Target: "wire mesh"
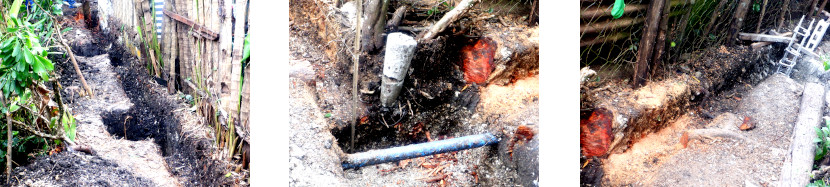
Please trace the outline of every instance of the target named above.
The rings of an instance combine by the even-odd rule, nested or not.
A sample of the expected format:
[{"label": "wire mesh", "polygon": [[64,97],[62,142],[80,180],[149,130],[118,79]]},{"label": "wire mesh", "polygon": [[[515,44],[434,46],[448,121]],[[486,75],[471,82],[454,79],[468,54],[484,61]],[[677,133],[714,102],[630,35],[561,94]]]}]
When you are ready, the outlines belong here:
[{"label": "wire mesh", "polygon": [[[581,67],[589,66],[600,71],[620,72],[632,68],[636,61],[639,43],[644,31],[644,26],[649,6],[652,1],[646,0],[640,0],[626,1],[626,7],[624,15],[617,19],[613,19],[610,13],[614,1],[606,0],[583,0],[581,4],[580,49],[580,59]],[[729,40],[728,35],[740,0],[670,0],[667,5],[670,6],[667,34],[665,44],[667,49],[661,64],[670,64],[684,59],[679,57],[683,54],[689,54],[704,48],[723,45]],[[756,33],[761,15],[761,11],[765,11],[759,32],[764,33],[771,29],[776,29],[781,15],[785,15],[785,25],[780,29],[787,30],[793,29],[787,27],[795,16],[805,14],[810,3],[806,1],[791,0],[785,11],[783,1],[768,0],[765,7],[764,0],[751,0],[740,32]]]}]

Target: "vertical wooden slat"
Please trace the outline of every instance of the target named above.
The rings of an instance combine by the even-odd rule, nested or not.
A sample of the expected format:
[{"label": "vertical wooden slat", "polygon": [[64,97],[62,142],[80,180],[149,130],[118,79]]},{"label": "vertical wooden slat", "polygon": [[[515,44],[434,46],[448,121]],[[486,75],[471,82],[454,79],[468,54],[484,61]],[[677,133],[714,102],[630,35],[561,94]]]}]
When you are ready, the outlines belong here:
[{"label": "vertical wooden slat", "polygon": [[[220,38],[221,58],[219,71],[219,75],[217,78],[222,81],[217,81],[215,87],[217,90],[216,94],[220,96],[220,100],[224,103],[227,103],[230,99],[230,85],[231,79],[232,57],[232,15],[232,0],[224,0],[223,11],[224,18],[223,16],[222,28],[220,32]],[[224,104],[219,107],[225,108]]]},{"label": "vertical wooden slat", "polygon": [[[177,33],[177,28],[178,24],[175,21],[165,15],[163,25],[164,29],[165,27],[163,37],[164,42],[162,43],[164,51],[164,59],[166,76],[168,92],[170,94],[176,93],[175,82],[176,84],[176,61],[178,56]],[[170,0],[166,2],[164,9],[170,11],[175,11],[176,1]]]},{"label": "vertical wooden slat", "polygon": [[233,58],[231,72],[230,94],[231,98],[226,106],[227,110],[233,115],[232,119],[237,119],[239,114],[238,110],[240,98],[239,97],[240,93],[239,84],[241,72],[241,64],[243,43],[245,35],[244,29],[244,25],[246,13],[245,9],[247,6],[247,0],[240,0],[234,7],[234,16],[236,21],[234,31],[233,51],[232,58]]}]

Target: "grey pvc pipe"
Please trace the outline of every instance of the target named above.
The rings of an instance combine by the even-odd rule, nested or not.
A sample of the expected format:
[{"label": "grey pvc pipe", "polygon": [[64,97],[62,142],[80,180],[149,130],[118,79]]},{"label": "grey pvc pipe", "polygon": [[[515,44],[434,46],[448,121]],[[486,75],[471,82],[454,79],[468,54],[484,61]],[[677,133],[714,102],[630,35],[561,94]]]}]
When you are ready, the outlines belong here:
[{"label": "grey pvc pipe", "polygon": [[342,163],[342,167],[345,169],[355,168],[382,163],[398,161],[413,158],[426,156],[480,147],[498,143],[499,139],[491,133],[484,133],[486,134],[473,135],[456,138],[423,143],[385,149],[375,150],[347,155],[346,159]]},{"label": "grey pvc pipe", "polygon": [[417,43],[413,37],[398,32],[389,34],[387,37],[386,52],[384,59],[381,92],[381,97],[380,97],[382,106],[389,106],[393,104],[399,94],[410,65],[411,60],[414,55]]}]

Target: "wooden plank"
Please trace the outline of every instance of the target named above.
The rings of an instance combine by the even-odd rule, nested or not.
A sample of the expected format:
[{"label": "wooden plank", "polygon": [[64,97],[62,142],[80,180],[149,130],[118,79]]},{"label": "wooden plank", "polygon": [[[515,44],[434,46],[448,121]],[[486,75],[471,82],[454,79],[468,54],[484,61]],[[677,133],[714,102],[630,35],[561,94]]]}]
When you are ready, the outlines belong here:
[{"label": "wooden plank", "polygon": [[166,10],[163,10],[164,14],[173,19],[189,26],[193,27],[193,31],[202,36],[212,41],[214,41],[218,39],[218,34],[205,28],[205,27],[185,17],[170,11]]},{"label": "wooden plank", "polygon": [[[221,57],[219,69],[219,77],[217,77],[220,81],[215,82],[215,86],[218,92],[214,92],[222,102],[231,100],[230,89],[232,65],[232,30],[232,14],[231,10],[233,5],[231,1],[225,0],[223,6],[223,10],[224,14],[219,42],[220,42],[220,49]],[[216,108],[217,110],[226,108],[223,102],[223,104]]]},{"label": "wooden plank", "polygon": [[759,42],[772,42],[787,43],[791,41],[793,39],[790,37],[761,34],[747,33],[739,33],[739,39],[744,40],[749,40]]},{"label": "wooden plank", "polygon": [[[164,29],[161,46],[164,52],[163,55],[164,62],[165,64],[163,69],[166,75],[162,77],[167,81],[167,85],[168,93],[172,94],[176,93],[177,89],[175,88],[176,82],[176,61],[178,56],[177,33],[177,24],[172,24],[172,19],[168,17],[163,19],[164,23],[163,25]],[[175,1],[168,1],[164,7],[164,10],[175,10]]]}]

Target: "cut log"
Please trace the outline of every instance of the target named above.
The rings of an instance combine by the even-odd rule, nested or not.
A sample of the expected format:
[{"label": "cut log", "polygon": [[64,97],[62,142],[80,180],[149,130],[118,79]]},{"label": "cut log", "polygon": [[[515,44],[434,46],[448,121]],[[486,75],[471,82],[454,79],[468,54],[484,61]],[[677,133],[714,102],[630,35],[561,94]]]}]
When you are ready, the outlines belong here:
[{"label": "cut log", "polygon": [[727,37],[727,45],[731,46],[734,45],[737,40],[736,37],[740,31],[744,22],[744,19],[749,7],[750,1],[751,0],[741,0],[736,9],[733,20],[732,25],[729,32],[729,37]]},{"label": "cut log", "polygon": [[807,83],[804,89],[798,117],[791,136],[791,145],[782,169],[781,180],[778,186],[805,186],[809,183],[810,177],[809,175],[814,161],[815,151],[815,144],[813,141],[817,136],[815,130],[820,124],[822,112],[824,107],[824,95],[826,92],[825,88],[821,84],[813,83]]},{"label": "cut log", "polygon": [[[612,112],[614,139],[611,144],[609,152],[613,154],[625,151],[628,146],[653,132],[657,132],[672,123],[688,110],[686,106],[693,105],[707,99],[699,99],[719,94],[715,88],[732,86],[734,79],[748,75],[740,73],[742,68],[746,68],[747,64],[758,59],[758,57],[747,59],[742,55],[750,52],[745,48],[729,48],[727,53],[722,53],[722,49],[715,47],[704,50],[702,55],[722,55],[717,61],[721,68],[704,68],[705,62],[691,62],[686,65],[692,65],[689,69],[695,70],[695,73],[683,74],[673,77],[669,77],[664,80],[653,82],[635,90],[624,89],[620,90],[609,89],[598,91],[586,96],[585,100],[594,101],[590,108],[605,108]],[[706,60],[693,58],[689,61],[703,61]],[[699,76],[693,77],[696,73],[700,71]]]}]

